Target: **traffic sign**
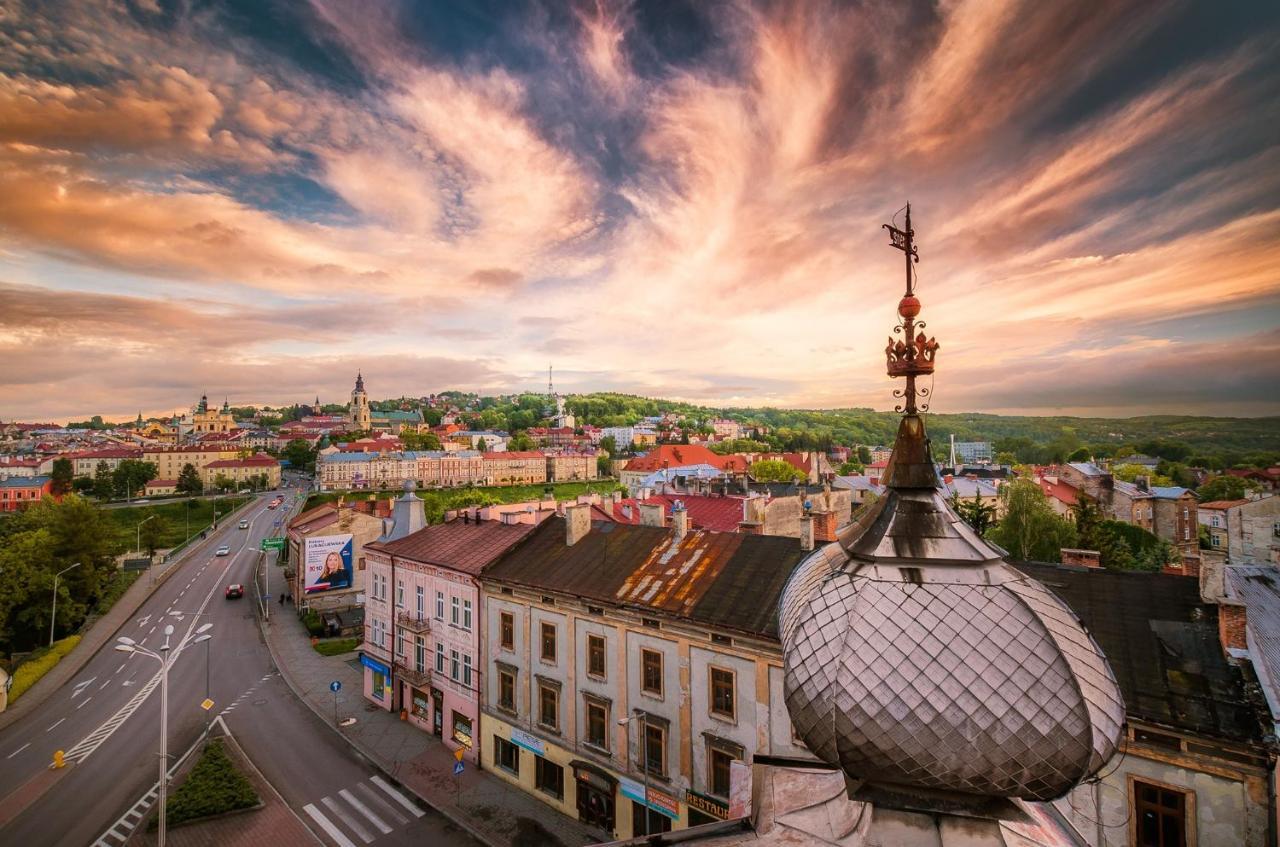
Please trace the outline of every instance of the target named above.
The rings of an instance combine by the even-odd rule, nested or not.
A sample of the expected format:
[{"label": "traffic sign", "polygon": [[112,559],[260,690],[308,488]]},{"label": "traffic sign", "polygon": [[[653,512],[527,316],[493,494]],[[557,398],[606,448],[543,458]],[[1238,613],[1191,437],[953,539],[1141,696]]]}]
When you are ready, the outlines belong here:
[{"label": "traffic sign", "polygon": [[461,761],[457,761],[453,767],[453,774],[457,776],[462,774],[464,770],[464,763]]},{"label": "traffic sign", "polygon": [[332,692],[336,693],[340,690],[342,686],[340,681],[335,680],[331,682],[329,687]]},{"label": "traffic sign", "polygon": [[454,757],[456,761],[461,762],[463,758],[465,752],[464,748],[460,747],[454,750]]},{"label": "traffic sign", "polygon": [[283,537],[277,537],[275,538],[264,538],[261,542],[260,549],[264,551],[273,549],[276,550],[284,550],[285,540]]},{"label": "traffic sign", "polygon": [[203,710],[208,711],[214,706],[214,700],[206,698],[200,705]]}]

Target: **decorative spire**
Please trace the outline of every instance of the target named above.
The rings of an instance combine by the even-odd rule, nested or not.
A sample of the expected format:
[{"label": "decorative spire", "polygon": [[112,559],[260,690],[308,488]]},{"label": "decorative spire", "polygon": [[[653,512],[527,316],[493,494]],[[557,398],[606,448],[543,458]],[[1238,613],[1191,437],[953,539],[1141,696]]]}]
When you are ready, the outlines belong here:
[{"label": "decorative spire", "polygon": [[895,342],[891,335],[886,348],[887,368],[890,377],[906,377],[906,388],[893,391],[893,397],[904,399],[904,404],[895,407],[895,411],[902,412],[909,416],[928,410],[928,403],[917,405],[917,397],[927,398],[931,391],[927,388],[916,388],[916,376],[933,374],[938,342],[924,335],[925,322],[915,320],[921,309],[921,303],[914,293],[915,278],[913,264],[919,261],[911,222],[910,203],[906,205],[905,229],[901,230],[890,224],[882,225],[891,234],[891,246],[904,252],[906,291],[897,309],[902,322],[894,327],[894,333],[904,336]]},{"label": "decorative spire", "polygon": [[362,374],[359,370],[355,386],[355,391],[364,393],[365,389],[363,381]]}]

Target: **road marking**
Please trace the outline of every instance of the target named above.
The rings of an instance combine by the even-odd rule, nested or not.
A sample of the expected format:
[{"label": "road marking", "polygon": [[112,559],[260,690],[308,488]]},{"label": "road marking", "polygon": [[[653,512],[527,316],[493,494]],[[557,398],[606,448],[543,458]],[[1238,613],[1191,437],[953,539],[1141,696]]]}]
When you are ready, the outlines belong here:
[{"label": "road marking", "polygon": [[379,776],[375,775],[371,777],[370,781],[376,785],[407,810],[416,817],[422,817],[425,813],[405,797],[398,791],[384,781]]},{"label": "road marking", "polygon": [[354,786],[355,790],[368,800],[376,810],[392,819],[398,827],[408,823],[408,818],[392,807],[387,799],[383,797],[364,781]]},{"label": "road marking", "polygon": [[92,694],[78,704],[76,708],[78,710],[92,700]]},{"label": "road marking", "polygon": [[366,843],[372,842],[374,836],[364,827],[362,823],[347,813],[330,795],[319,801],[325,806],[362,840]]},{"label": "road marking", "polygon": [[356,845],[352,842],[335,826],[312,804],[306,804],[303,810],[341,847],[356,847]]},{"label": "road marking", "polygon": [[342,797],[354,808],[368,819],[376,827],[384,834],[390,833],[393,829],[388,826],[379,818],[366,806],[362,803],[347,789],[341,789],[338,793]]},{"label": "road marking", "polygon": [[117,669],[117,670],[113,673],[118,674],[122,671],[123,671],[126,666],[127,662],[122,662],[122,663]]},{"label": "road marking", "polygon": [[51,731],[66,720],[65,716],[64,718],[60,718],[60,719],[52,725],[46,729],[46,733],[47,732]]},{"label": "road marking", "polygon": [[155,630],[157,629],[158,625],[154,626],[153,625],[149,631],[148,630],[148,635],[154,634]]},{"label": "road marking", "polygon": [[98,678],[95,676],[76,684],[75,688],[71,696],[73,699],[84,691],[86,687]]},{"label": "road marking", "polygon": [[6,757],[6,759],[11,759],[17,755],[30,746],[31,742],[28,742],[21,747],[15,750]]},{"label": "road marking", "polygon": [[103,682],[99,689],[100,691],[104,689],[105,689],[106,686],[110,684],[111,680],[108,679]]}]

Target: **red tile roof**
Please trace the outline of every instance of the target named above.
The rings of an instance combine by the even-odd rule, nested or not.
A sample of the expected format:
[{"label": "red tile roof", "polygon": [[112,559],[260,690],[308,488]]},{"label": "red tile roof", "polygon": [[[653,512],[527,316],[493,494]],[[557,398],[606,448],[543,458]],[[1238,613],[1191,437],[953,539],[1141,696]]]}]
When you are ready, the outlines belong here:
[{"label": "red tile roof", "polygon": [[624,469],[628,471],[651,472],[661,470],[665,466],[673,468],[683,466],[705,464],[724,470],[745,471],[747,467],[746,459],[739,455],[719,455],[700,445],[659,445],[644,455],[630,460]]},{"label": "red tile roof", "polygon": [[[634,525],[640,523],[640,503],[661,503],[669,526],[673,504],[677,501],[684,502],[692,529],[704,529],[721,532],[736,532],[743,517],[743,498],[734,496],[718,497],[698,495],[688,496],[665,494],[658,494],[644,500],[625,498],[615,503],[607,499],[592,509],[593,518]],[[630,514],[624,513],[623,506],[628,507]]]},{"label": "red tile roof", "polygon": [[208,463],[205,467],[214,469],[244,467],[273,467],[279,464],[275,458],[265,454],[258,454],[247,458],[218,460]]},{"label": "red tile roof", "polygon": [[460,520],[453,521],[428,527],[392,542],[376,542],[366,545],[366,549],[386,552],[400,559],[441,567],[477,576],[482,569],[512,549],[536,528],[534,524],[506,524],[499,521],[485,521],[477,523],[466,523]]},{"label": "red tile roof", "polygon": [[1198,509],[1224,510],[1241,505],[1249,503],[1249,499],[1238,499],[1236,500],[1227,500],[1211,501],[1198,504]]},{"label": "red tile roof", "polygon": [[1038,477],[1036,480],[1040,486],[1043,493],[1047,496],[1071,506],[1075,506],[1078,501],[1078,489],[1070,484],[1061,481],[1051,482],[1043,477]]}]

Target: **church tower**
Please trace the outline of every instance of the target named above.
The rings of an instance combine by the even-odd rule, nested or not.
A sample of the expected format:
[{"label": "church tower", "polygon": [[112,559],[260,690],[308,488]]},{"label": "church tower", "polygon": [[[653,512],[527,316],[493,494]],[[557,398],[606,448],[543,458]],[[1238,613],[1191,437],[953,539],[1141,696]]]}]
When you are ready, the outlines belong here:
[{"label": "church tower", "polygon": [[348,420],[356,430],[368,431],[371,427],[371,415],[368,398],[363,381],[362,375],[359,371],[348,409]]}]

